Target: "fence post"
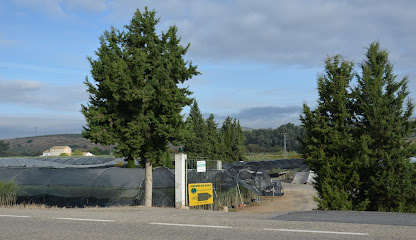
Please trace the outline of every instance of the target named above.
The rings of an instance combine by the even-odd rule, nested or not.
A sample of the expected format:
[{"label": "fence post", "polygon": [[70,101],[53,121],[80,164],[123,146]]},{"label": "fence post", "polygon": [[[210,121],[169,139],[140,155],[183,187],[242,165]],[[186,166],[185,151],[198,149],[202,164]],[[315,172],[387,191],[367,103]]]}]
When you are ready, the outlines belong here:
[{"label": "fence post", "polygon": [[180,154],[175,154],[175,206],[180,209],[186,207],[185,198],[185,191],[186,187],[185,180],[185,173],[186,165],[185,167],[187,155],[182,153],[178,153]]}]

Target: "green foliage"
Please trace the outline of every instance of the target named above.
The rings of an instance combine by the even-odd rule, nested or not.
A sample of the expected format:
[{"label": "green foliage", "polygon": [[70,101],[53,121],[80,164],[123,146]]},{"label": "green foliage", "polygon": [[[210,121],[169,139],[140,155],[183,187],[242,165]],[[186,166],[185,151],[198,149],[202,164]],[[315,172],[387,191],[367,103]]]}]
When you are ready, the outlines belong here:
[{"label": "green foliage", "polygon": [[407,76],[397,82],[397,76],[393,72],[393,66],[388,59],[388,51],[380,49],[379,43],[372,43],[368,49],[365,60],[361,65],[362,74],[358,78],[358,85],[354,92],[357,100],[356,112],[359,117],[360,126],[356,133],[367,140],[362,142],[363,148],[360,152],[369,169],[361,172],[365,180],[364,187],[369,190],[364,194],[372,200],[368,206],[368,210],[397,211],[416,211],[416,171],[414,165],[409,163],[409,158],[416,153],[415,145],[411,145],[406,139],[415,129],[415,122],[409,120],[413,113],[414,105],[409,98],[406,102],[409,92],[407,88],[408,81]]},{"label": "green foliage", "polygon": [[82,156],[83,154],[81,150],[77,149],[73,152],[72,151],[72,156]]},{"label": "green foliage", "polygon": [[184,142],[184,150],[188,155],[189,158],[206,158],[214,160],[222,160],[228,162],[237,161],[241,161],[245,159],[244,134],[238,121],[229,117],[224,122],[220,130],[214,119],[214,115],[212,113],[204,122],[204,120],[195,100],[191,107],[190,114],[186,121],[187,136]]},{"label": "green foliage", "polygon": [[[406,109],[403,109],[404,101],[409,93],[407,89],[407,77],[400,81],[395,80],[396,76],[392,72],[392,66],[389,62],[387,51],[379,49],[379,43],[371,43],[366,56],[368,58],[361,65],[362,71],[361,75],[355,74],[353,70],[353,63],[346,60],[338,55],[328,58],[325,63],[325,72],[318,77],[318,89],[319,93],[318,108],[312,111],[305,103],[301,119],[305,132],[305,137],[302,141],[303,152],[308,164],[317,175],[315,185],[318,192],[319,209],[346,210],[396,211],[411,212],[416,211],[416,173],[414,165],[409,163],[409,157],[416,153],[415,147],[406,141],[406,137],[414,130],[414,122],[409,121],[413,108],[413,104],[407,100]],[[351,87],[351,81],[357,76],[357,87]]]},{"label": "green foliage", "polygon": [[249,131],[244,131],[245,139],[246,151],[255,153],[266,152],[277,152],[283,149],[284,142],[284,138],[283,133],[286,133],[287,138],[286,145],[287,151],[293,151],[300,152],[302,148],[298,139],[302,139],[304,130],[301,126],[296,126],[292,123],[281,125],[281,126],[275,129],[257,129]]},{"label": "green foliage", "polygon": [[97,147],[95,147],[92,149],[88,151],[90,152],[94,155],[96,156],[105,155],[110,155],[110,150],[101,149]]},{"label": "green foliage", "polygon": [[201,113],[196,100],[195,99],[191,107],[189,115],[186,121],[186,126],[187,132],[186,143],[184,147],[184,151],[192,154],[195,158],[206,157],[208,154],[209,149],[208,136],[208,130],[203,118],[202,113]]},{"label": "green foliage", "polygon": [[63,157],[67,157],[70,156],[66,153],[61,153],[60,156]]},{"label": "green foliage", "polygon": [[28,143],[32,143],[34,141],[30,139],[26,142]]},{"label": "green foliage", "polygon": [[90,94],[90,100],[87,106],[82,106],[82,112],[86,118],[87,124],[83,131],[83,136],[95,142],[106,145],[115,144],[115,156],[124,156],[128,162],[128,167],[134,167],[134,158],[140,157],[142,165],[147,160],[160,165],[161,156],[165,153],[166,147],[169,141],[175,143],[184,137],[184,125],[181,114],[183,107],[191,104],[191,100],[188,96],[192,93],[186,88],[177,87],[199,73],[191,62],[186,61],[182,58],[187,52],[189,44],[185,47],[180,45],[180,40],[177,36],[178,29],[174,26],[169,27],[166,33],[157,36],[155,31],[158,21],[155,11],[150,11],[146,9],[143,13],[137,10],[129,25],[124,26],[125,31],[120,31],[113,28],[105,32],[100,39],[101,45],[96,52],[97,59],[88,58],[91,66],[91,74],[95,83],[91,82],[87,78],[85,83]]},{"label": "green foliage", "polygon": [[224,122],[221,128],[222,142],[222,160],[226,162],[241,161],[245,161],[245,150],[244,143],[245,137],[239,122],[237,119],[232,119],[231,117],[227,117]]},{"label": "green foliage", "polygon": [[169,168],[173,168],[172,161],[174,160],[171,155],[169,149],[170,148],[166,148],[164,152],[159,156],[160,159],[153,165],[156,167],[161,166]]},{"label": "green foliage", "polygon": [[8,156],[7,151],[9,148],[10,143],[7,143],[2,140],[1,142],[0,140],[0,157],[3,157]]},{"label": "green foliage", "polygon": [[16,199],[17,193],[19,189],[18,185],[12,181],[10,182],[0,181],[0,206],[8,206],[15,205],[16,203]]},{"label": "green foliage", "polygon": [[218,124],[214,121],[214,115],[212,114],[206,119],[205,123],[207,128],[207,136],[206,136],[208,144],[208,150],[207,155],[208,159],[216,160],[220,160],[222,155],[221,136],[218,128]]}]

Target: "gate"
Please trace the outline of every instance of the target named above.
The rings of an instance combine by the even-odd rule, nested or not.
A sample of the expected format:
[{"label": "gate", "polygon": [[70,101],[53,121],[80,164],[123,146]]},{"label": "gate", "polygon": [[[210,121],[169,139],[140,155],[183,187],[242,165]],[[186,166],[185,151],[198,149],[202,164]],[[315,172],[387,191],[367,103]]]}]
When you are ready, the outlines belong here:
[{"label": "gate", "polygon": [[[189,206],[189,191],[188,186],[189,184],[206,183],[212,183],[213,193],[213,198],[214,204],[211,203],[209,207],[205,206],[200,206],[196,208],[213,209],[215,204],[216,206],[217,204],[222,205],[218,201],[221,194],[221,188],[222,166],[222,160],[208,160],[205,158],[198,158],[196,159],[186,159],[186,169],[185,173],[186,175],[185,179],[186,183],[186,190],[185,201],[187,206]],[[205,162],[205,167],[202,163]],[[200,164],[198,167],[198,163]]]}]

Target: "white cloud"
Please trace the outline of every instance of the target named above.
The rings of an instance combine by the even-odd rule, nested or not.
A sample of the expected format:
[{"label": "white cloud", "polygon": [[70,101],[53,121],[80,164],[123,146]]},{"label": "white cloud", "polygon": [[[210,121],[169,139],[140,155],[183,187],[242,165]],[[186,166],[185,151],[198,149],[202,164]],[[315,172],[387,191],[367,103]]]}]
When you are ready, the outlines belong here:
[{"label": "white cloud", "polygon": [[[416,56],[416,48],[413,43],[416,39],[416,34],[411,23],[416,21],[416,15],[412,13],[416,6],[416,2],[410,1],[391,2],[387,0],[377,1],[376,5],[374,1],[329,1],[325,0],[313,1],[294,0],[290,1],[253,1],[249,0],[233,1],[205,1],[201,0],[187,1],[146,1],[120,0],[111,3],[113,19],[123,19],[126,23],[138,7],[142,11],[145,5],[155,9],[161,19],[161,25],[178,25],[180,34],[184,43],[191,42],[190,55],[199,60],[223,61],[240,60],[285,65],[321,66],[326,55],[340,53],[354,60],[360,61],[368,44],[373,41],[380,40],[383,47],[395,52],[392,61],[400,63],[404,67],[410,65],[416,68],[416,61],[402,61],[402,55]],[[401,53],[400,49],[406,49],[405,53]]]},{"label": "white cloud", "polygon": [[58,85],[47,84],[39,82],[27,80],[8,80],[8,81],[0,79],[0,104],[6,104],[14,106],[37,108],[48,111],[51,110],[59,112],[78,111],[80,110],[80,103],[86,102],[88,99],[88,95],[85,90],[85,86],[78,84],[60,86]]},{"label": "white cloud", "polygon": [[85,124],[85,120],[80,116],[71,116],[59,114],[54,115],[19,115],[21,116],[13,115],[5,115],[0,118],[0,139],[6,139],[39,135],[57,134],[68,133],[81,133],[82,128]]},{"label": "white cloud", "polygon": [[9,62],[4,62],[0,61],[0,67],[7,69],[11,69],[26,70],[40,72],[52,73],[70,75],[82,73],[84,73],[77,70],[65,68],[59,68],[46,66],[33,64],[25,64]]}]

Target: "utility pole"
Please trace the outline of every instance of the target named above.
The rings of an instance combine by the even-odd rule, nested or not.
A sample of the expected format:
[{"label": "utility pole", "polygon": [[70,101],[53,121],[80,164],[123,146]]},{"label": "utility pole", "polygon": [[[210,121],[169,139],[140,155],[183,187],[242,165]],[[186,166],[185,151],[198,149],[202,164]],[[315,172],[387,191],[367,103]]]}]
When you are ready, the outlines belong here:
[{"label": "utility pole", "polygon": [[284,137],[284,148],[283,149],[284,153],[284,157],[283,155],[284,159],[287,159],[287,155],[286,140],[286,134],[288,133],[283,133]]}]

